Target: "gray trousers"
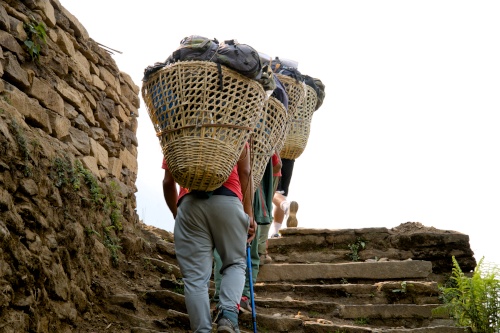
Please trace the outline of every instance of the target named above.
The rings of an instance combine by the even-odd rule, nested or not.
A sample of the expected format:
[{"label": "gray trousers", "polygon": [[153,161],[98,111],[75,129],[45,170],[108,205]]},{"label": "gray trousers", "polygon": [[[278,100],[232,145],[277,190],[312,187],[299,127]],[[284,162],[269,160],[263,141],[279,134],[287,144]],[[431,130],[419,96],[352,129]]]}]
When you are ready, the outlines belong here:
[{"label": "gray trousers", "polygon": [[207,199],[198,198],[193,195],[186,195],[182,200],[178,208],[174,229],[174,241],[177,260],[183,277],[184,285],[184,295],[191,326],[191,330],[195,333],[210,333],[212,329],[212,322],[208,287],[212,272],[213,250],[217,249],[222,261],[222,275],[219,298],[219,308],[237,313],[245,281],[246,261],[246,244],[249,225],[249,216],[244,212],[242,202],[236,197],[221,195],[213,195]]}]

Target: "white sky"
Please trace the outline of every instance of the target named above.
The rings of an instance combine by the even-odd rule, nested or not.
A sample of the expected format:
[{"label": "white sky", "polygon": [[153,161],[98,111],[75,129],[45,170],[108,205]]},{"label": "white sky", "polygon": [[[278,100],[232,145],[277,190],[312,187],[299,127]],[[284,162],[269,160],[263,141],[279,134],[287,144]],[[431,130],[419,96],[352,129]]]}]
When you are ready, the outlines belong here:
[{"label": "white sky", "polygon": [[[181,39],[190,35],[200,35],[220,40],[235,39],[269,55],[296,60],[302,73],[321,79],[326,87],[326,99],[312,119],[310,136],[304,152],[296,161],[288,198],[299,202],[299,227],[331,228],[395,227],[410,220],[441,229],[458,231],[468,235],[477,261],[484,256],[487,262],[500,263],[499,237],[500,211],[500,42],[500,1],[425,0],[363,1],[251,1],[244,4],[240,1],[60,0],[63,6],[79,19],[94,40],[123,53],[112,56],[122,71],[128,73],[140,88],[145,67],[167,58],[178,46]],[[164,201],[161,186],[163,176],[160,145],[141,99],[138,135],[139,144],[137,192],[137,213],[147,223],[173,232],[173,219]]]}]

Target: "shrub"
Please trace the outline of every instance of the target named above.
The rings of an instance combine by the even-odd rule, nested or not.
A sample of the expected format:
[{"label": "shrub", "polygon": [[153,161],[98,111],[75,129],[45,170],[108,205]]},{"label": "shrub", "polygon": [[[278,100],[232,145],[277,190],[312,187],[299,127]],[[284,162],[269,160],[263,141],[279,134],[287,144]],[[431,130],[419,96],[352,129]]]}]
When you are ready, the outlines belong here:
[{"label": "shrub", "polygon": [[492,264],[485,268],[484,258],[481,259],[470,277],[463,273],[455,257],[452,257],[453,265],[452,273],[448,285],[440,287],[442,294],[444,305],[437,308],[435,311],[447,310],[459,326],[470,327],[472,332],[483,333],[500,333],[500,270],[498,266]]}]

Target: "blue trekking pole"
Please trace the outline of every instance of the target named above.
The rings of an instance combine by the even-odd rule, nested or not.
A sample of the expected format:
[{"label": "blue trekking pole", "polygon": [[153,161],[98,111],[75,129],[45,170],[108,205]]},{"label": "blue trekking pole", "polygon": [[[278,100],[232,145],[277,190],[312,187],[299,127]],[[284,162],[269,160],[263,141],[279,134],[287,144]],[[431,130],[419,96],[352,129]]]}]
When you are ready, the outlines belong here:
[{"label": "blue trekking pole", "polygon": [[249,282],[250,296],[252,312],[252,317],[254,333],[257,333],[256,310],[255,312],[255,308],[254,294],[253,281],[252,271],[251,252],[251,248],[249,243],[247,243],[247,265],[249,277]]}]

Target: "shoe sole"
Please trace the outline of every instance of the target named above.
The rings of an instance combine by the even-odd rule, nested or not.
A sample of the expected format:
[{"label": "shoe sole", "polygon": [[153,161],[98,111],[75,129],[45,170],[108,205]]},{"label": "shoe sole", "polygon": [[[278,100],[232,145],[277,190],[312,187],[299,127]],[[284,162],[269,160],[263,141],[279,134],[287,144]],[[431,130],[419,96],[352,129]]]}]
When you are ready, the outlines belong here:
[{"label": "shoe sole", "polygon": [[287,226],[288,228],[297,227],[298,225],[298,221],[296,217],[296,214],[298,210],[298,204],[296,201],[292,201],[290,204],[289,209],[289,215],[287,219]]}]

